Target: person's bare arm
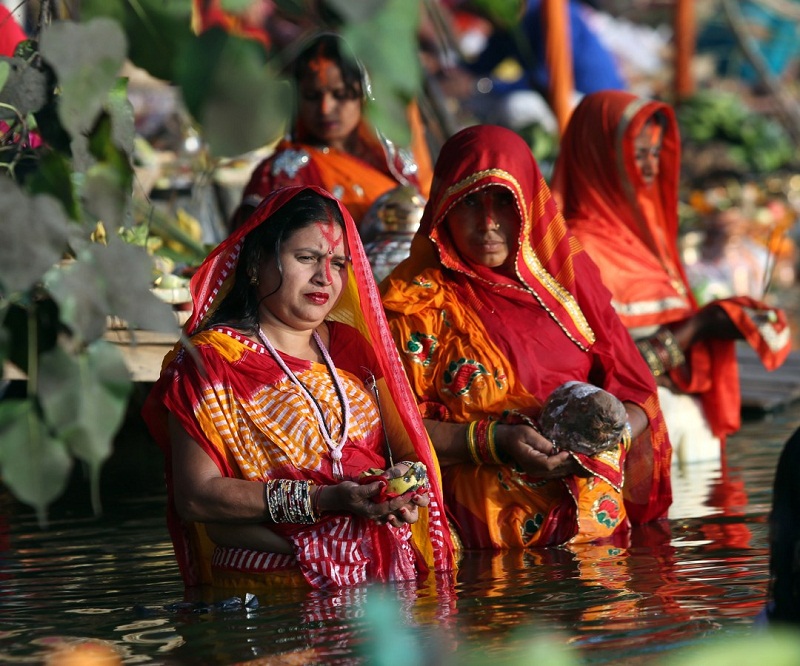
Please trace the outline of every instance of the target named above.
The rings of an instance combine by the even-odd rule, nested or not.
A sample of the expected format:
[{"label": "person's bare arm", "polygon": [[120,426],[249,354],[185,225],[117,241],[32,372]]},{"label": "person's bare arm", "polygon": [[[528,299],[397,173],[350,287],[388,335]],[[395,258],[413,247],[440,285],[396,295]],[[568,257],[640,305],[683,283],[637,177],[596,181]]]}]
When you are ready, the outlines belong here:
[{"label": "person's bare arm", "polygon": [[730,340],[742,338],[742,333],[731,320],[725,310],[721,307],[712,304],[703,308],[676,326],[671,327],[672,332],[682,351],[686,352],[695,342],[707,339],[719,339]]},{"label": "person's bare arm", "polygon": [[[214,462],[189,435],[171,414],[169,420],[173,457],[173,482],[176,508],[182,519],[193,522],[231,524],[250,524],[268,521],[269,517],[265,503],[263,483],[241,479],[223,477]],[[417,507],[425,503],[409,493],[385,502],[374,502],[371,498],[380,492],[381,481],[363,485],[348,480],[332,485],[312,488],[312,499],[320,511],[349,512],[372,520],[393,522],[390,518],[391,514],[402,516],[404,522],[413,522],[418,518]],[[389,478],[403,475],[405,468],[397,465],[386,474]],[[321,491],[319,498],[313,496]]]},{"label": "person's bare arm", "polygon": [[639,405],[627,401],[623,403],[626,409],[629,423],[630,423],[632,432],[632,439],[634,440],[642,434],[649,426],[649,420],[643,409]]},{"label": "person's bare arm", "polygon": [[177,511],[184,520],[207,523],[254,523],[265,520],[266,507],[264,503],[263,484],[232,478],[224,478],[214,462],[190,436],[170,413],[169,426],[172,449],[174,499]]},{"label": "person's bare arm", "polygon": [[[495,441],[499,454],[513,461],[526,472],[537,477],[557,477],[564,476],[577,472],[580,466],[570,464],[572,459],[567,452],[555,452],[554,445],[531,427],[526,425],[515,425],[499,424],[495,432]],[[443,467],[459,463],[472,462],[466,441],[468,425],[425,419],[424,423]]]}]

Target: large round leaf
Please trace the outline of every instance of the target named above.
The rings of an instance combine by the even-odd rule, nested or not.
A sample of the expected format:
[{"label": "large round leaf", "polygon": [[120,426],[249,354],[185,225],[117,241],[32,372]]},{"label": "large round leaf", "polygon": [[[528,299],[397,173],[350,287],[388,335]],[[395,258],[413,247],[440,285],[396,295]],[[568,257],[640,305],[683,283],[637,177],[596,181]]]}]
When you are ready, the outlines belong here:
[{"label": "large round leaf", "polygon": [[174,81],[174,66],[179,53],[185,48],[185,44],[195,38],[191,31],[192,0],[116,0],[81,0],[81,15],[85,20],[100,17],[108,17],[119,21],[125,32],[129,46],[128,56],[133,63],[149,72],[154,77],[168,81]]},{"label": "large round leaf", "polygon": [[99,475],[102,463],[111,455],[114,436],[124,416],[132,386],[130,375],[120,352],[114,345],[103,340],[97,340],[80,353],[72,355],[59,346],[42,355],[39,363],[38,394],[47,423],[74,456],[89,464],[94,509],[99,512]]},{"label": "large round leaf", "polygon": [[240,154],[261,147],[281,135],[290,112],[291,94],[289,87],[276,76],[265,63],[263,47],[257,42],[230,36],[221,29],[213,28],[205,32],[189,44],[182,54],[176,73],[188,111],[202,124],[203,134],[213,154],[223,156]]},{"label": "large round leaf", "polygon": [[[0,92],[0,103],[7,104],[13,107],[20,115],[24,117],[41,109],[48,100],[48,82],[45,73],[34,67],[28,62],[20,58],[0,58],[0,64],[8,68],[7,79]],[[9,110],[3,109],[1,117],[11,117],[15,115]]]},{"label": "large round leaf", "polygon": [[0,294],[4,293],[7,297],[13,294],[26,291],[41,278],[48,269],[60,260],[66,248],[69,222],[58,202],[45,194],[29,197],[11,180],[0,177],[0,205],[3,211],[3,233],[6,239],[0,246]]},{"label": "large round leaf", "polygon": [[18,499],[35,508],[41,524],[46,523],[46,507],[63,492],[67,484],[72,465],[72,461],[63,442],[51,436],[41,420],[33,400],[9,400],[0,401],[0,477]]},{"label": "large round leaf", "polygon": [[91,244],[78,255],[77,261],[52,271],[47,275],[46,286],[59,305],[62,319],[82,341],[90,342],[102,336],[105,330],[106,315],[114,315],[125,320],[131,327],[173,333],[178,337],[179,327],[171,307],[154,296],[151,291],[153,265],[152,260],[143,248],[125,243],[112,233],[108,238],[108,245]]},{"label": "large round leaf", "polygon": [[42,34],[40,40],[40,51],[44,59],[56,73],[61,91],[58,112],[62,125],[74,138],[89,131],[94,125],[115,83],[126,56],[127,46],[124,33],[117,22],[109,19],[99,18],[84,24],[69,22],[57,22],[48,27]]}]

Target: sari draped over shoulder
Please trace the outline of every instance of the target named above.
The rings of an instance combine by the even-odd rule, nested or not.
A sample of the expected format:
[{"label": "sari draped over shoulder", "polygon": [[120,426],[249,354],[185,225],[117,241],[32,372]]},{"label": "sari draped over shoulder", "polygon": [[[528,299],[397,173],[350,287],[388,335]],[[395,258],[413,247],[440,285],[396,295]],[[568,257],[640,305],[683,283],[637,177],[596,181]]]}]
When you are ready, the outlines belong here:
[{"label": "sari draped over shoulder", "polygon": [[[562,383],[572,380],[594,383],[622,400],[639,404],[648,416],[650,426],[626,454],[623,446],[593,457],[572,454],[590,475],[546,481],[530,478],[508,466],[457,464],[443,469],[448,512],[466,547],[503,548],[551,545],[608,538],[626,531],[630,521],[641,522],[663,517],[670,503],[670,449],[652,377],[612,307],[595,266],[568,231],[528,146],[515,133],[499,127],[479,126],[463,130],[445,144],[435,169],[432,192],[409,257],[380,285],[391,329],[425,418],[460,423],[489,418],[512,424],[537,418],[548,395]],[[463,261],[443,223],[451,208],[468,194],[494,184],[506,188],[514,195],[521,221],[512,277]]]},{"label": "sari draped over shoulder", "polygon": [[[678,251],[678,199],[680,156],[680,141],[674,112],[666,103],[644,100],[623,91],[604,91],[586,96],[574,111],[564,135],[553,178],[553,189],[570,229],[599,268],[604,283],[611,293],[613,306],[627,329],[645,329],[681,322],[701,310],[693,295]],[[670,378],[681,391],[699,396],[713,435],[722,439],[740,427],[740,397],[738,371],[734,340],[698,340],[686,353],[688,373],[681,368],[670,371]],[[778,367],[789,353],[791,342],[784,314],[748,297],[735,297],[710,304],[723,307],[768,368]],[[663,135],[659,158],[659,174],[651,186],[645,182],[636,167],[634,140],[646,124],[657,116],[663,120]],[[758,311],[774,313],[775,321],[762,321]]]},{"label": "sari draped over shoulder", "polygon": [[[167,461],[168,524],[180,570],[187,586],[206,585],[229,587],[311,586],[316,588],[362,584],[371,581],[406,580],[453,568],[453,549],[445,519],[438,466],[406,378],[394,350],[378,294],[352,218],[340,204],[350,258],[344,292],[328,318],[329,353],[350,407],[349,425],[341,459],[344,477],[354,480],[368,468],[388,468],[384,430],[391,444],[394,460],[419,460],[429,468],[430,504],[414,525],[395,529],[346,513],[325,513],[315,524],[265,523],[266,527],[291,541],[294,553],[289,555],[214,546],[202,525],[183,521],[174,509],[170,442],[166,419],[170,412],[216,465],[222,476],[262,482],[272,479],[308,480],[321,485],[338,483],[323,426],[334,440],[343,433],[343,407],[328,367],[278,352],[283,362],[310,392],[325,423],[324,427],[309,401],[265,347],[227,326],[207,326],[206,322],[232,286],[244,237],[300,192],[311,189],[328,198],[333,197],[318,188],[295,187],[279,190],[268,197],[251,216],[248,222],[212,252],[191,280],[194,309],[183,330],[188,337],[165,358],[162,372],[145,405],[144,416]],[[372,390],[373,378],[380,394],[379,401]]]},{"label": "sari draped over shoulder", "polygon": [[[255,207],[268,194],[281,187],[301,185],[315,185],[331,193],[344,204],[359,227],[367,212],[379,196],[401,185],[412,186],[424,196],[428,196],[431,174],[431,162],[418,109],[412,103],[408,113],[412,142],[410,148],[401,148],[373,129],[363,119],[358,129],[358,138],[364,154],[360,156],[315,143],[302,128],[298,127],[293,138],[284,139],[277,145],[273,154],[257,166],[244,190],[242,203]],[[233,220],[234,229],[240,222],[238,213]]]}]

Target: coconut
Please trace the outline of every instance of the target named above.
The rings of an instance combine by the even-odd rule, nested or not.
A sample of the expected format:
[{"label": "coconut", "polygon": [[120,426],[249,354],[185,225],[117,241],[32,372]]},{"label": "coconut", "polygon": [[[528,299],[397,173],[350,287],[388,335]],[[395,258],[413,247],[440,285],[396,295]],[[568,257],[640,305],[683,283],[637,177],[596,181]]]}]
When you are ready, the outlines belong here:
[{"label": "coconut", "polygon": [[626,410],[621,401],[607,391],[590,384],[576,381],[572,381],[561,385],[552,392],[546,401],[538,421],[539,428],[542,434],[555,444],[557,448],[587,455],[592,455],[615,447],[620,440],[627,420]]}]

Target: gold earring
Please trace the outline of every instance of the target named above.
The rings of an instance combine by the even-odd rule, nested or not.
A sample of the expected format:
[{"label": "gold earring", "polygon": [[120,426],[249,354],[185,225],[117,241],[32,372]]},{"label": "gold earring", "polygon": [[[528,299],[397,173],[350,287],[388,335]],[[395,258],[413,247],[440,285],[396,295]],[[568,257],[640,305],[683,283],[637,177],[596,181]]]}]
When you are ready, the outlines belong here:
[{"label": "gold earring", "polygon": [[249,281],[251,285],[256,286],[258,285],[258,276],[254,274],[250,276],[250,280]]}]

